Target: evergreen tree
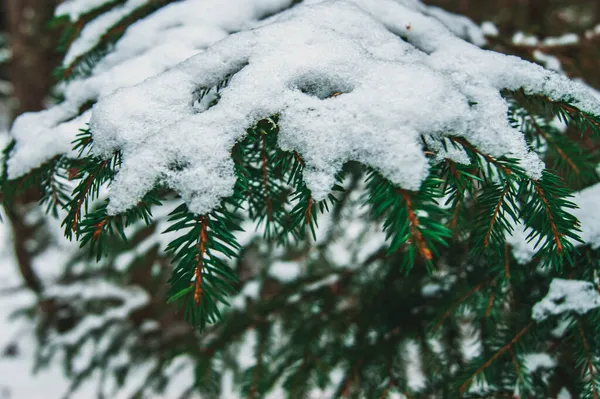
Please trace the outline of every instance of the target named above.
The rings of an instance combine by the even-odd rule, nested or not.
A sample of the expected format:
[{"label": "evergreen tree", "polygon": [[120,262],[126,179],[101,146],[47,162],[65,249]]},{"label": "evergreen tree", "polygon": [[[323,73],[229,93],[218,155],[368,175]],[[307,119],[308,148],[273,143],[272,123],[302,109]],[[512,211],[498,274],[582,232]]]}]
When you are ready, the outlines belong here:
[{"label": "evergreen tree", "polygon": [[60,221],[65,237],[80,243],[56,282],[43,284],[39,307],[25,310],[39,325],[38,366],[43,367],[60,354],[74,391],[86,379],[97,378],[100,397],[124,390],[133,398],[173,389],[182,397],[347,397],[365,398],[420,397],[599,397],[600,300],[598,276],[600,237],[598,169],[600,132],[600,102],[594,89],[526,61],[479,48],[505,45],[465,18],[410,0],[216,0],[70,0],[59,5],[54,25],[62,27],[61,102],[43,112],[22,115],[12,127],[13,140],[5,150],[1,197],[7,207],[28,187],[40,189],[44,210]]}]

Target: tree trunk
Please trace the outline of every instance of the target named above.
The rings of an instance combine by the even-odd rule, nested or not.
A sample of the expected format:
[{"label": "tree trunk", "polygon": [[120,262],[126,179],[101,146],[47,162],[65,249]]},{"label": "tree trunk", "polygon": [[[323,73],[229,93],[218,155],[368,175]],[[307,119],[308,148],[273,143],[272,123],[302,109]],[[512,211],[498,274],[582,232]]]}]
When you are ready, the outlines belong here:
[{"label": "tree trunk", "polygon": [[52,83],[52,70],[54,66],[56,40],[47,27],[48,22],[52,16],[56,0],[4,0],[7,26],[12,57],[9,72],[14,91],[13,94],[18,104],[15,110],[15,116],[25,112],[41,110],[44,106],[44,99]]},{"label": "tree trunk", "polygon": [[[4,7],[3,14],[6,18],[5,22],[8,33],[11,52],[11,61],[9,67],[9,77],[13,87],[13,95],[16,105],[12,112],[13,117],[25,112],[37,111],[44,108],[44,100],[53,82],[52,73],[57,57],[55,52],[56,44],[55,34],[48,29],[48,22],[52,16],[57,0],[3,0]],[[13,233],[15,254],[26,286],[38,294],[42,292],[42,284],[33,267],[32,260],[32,254],[26,245],[28,241],[33,239],[36,228],[26,225],[25,218],[27,204],[37,201],[40,194],[35,190],[29,190],[13,204],[5,205],[7,216],[11,223]]]}]

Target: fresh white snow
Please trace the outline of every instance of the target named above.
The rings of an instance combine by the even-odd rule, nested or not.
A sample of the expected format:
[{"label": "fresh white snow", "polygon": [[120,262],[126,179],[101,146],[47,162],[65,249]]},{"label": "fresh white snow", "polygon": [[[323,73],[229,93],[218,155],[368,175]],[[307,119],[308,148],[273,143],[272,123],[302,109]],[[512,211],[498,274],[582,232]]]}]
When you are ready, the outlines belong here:
[{"label": "fresh white snow", "polygon": [[93,49],[99,42],[102,35],[124,18],[136,10],[149,2],[149,0],[129,0],[122,5],[116,7],[102,14],[86,25],[80,33],[77,39],[70,45],[67,53],[62,63],[67,66],[72,64],[79,56]]},{"label": "fresh white snow", "polygon": [[593,283],[586,281],[559,279],[561,278],[554,278],[550,284],[549,290],[545,297],[533,306],[532,311],[532,319],[538,322],[542,321],[549,317],[572,311],[582,315],[593,309],[600,307],[600,295]]},{"label": "fresh white snow", "polygon": [[587,188],[577,193],[573,200],[580,208],[573,210],[573,214],[577,217],[580,222],[581,234],[581,239],[588,245],[595,249],[600,248],[600,183]]},{"label": "fresh white snow", "polygon": [[520,264],[525,264],[531,261],[537,252],[536,241],[534,240],[528,240],[527,238],[532,231],[532,229],[527,227],[524,223],[521,222],[517,224],[512,232],[506,236],[506,243],[510,245],[512,254],[517,262]]},{"label": "fresh white snow", "polygon": [[497,27],[493,22],[489,21],[484,21],[481,25],[481,29],[485,36],[492,37],[496,37],[499,35],[499,31]]},{"label": "fresh white snow", "polygon": [[[282,9],[290,4],[291,0],[189,0],[171,4],[130,26],[111,52],[96,65],[90,77],[78,77],[63,84],[65,101],[48,110],[19,116],[11,130],[11,135],[17,140],[17,148],[12,155],[10,171],[13,177],[20,176],[58,155],[77,156],[71,150],[73,141],[80,130],[86,128],[92,113],[85,113],[79,117],[79,109],[85,104],[112,93],[117,89],[134,85],[163,72],[184,60],[202,51],[207,47],[226,37],[232,32],[249,28],[257,24],[259,18]],[[121,7],[112,10],[112,20],[93,20],[89,33],[83,32],[73,45],[78,51],[73,50],[68,58],[76,58],[96,43],[103,32],[102,27],[107,28],[121,18]],[[77,0],[78,6],[85,6],[86,2]],[[41,146],[40,138],[46,141]],[[132,7],[137,3],[128,2]]]},{"label": "fresh white snow", "polygon": [[549,354],[541,352],[542,353],[529,353],[523,356],[523,361],[526,368],[528,372],[532,373],[540,369],[551,369],[556,367],[556,362]]},{"label": "fresh white snow", "polygon": [[98,8],[110,2],[106,0],[65,0],[56,7],[55,14],[57,16],[67,16],[73,21],[78,20],[81,16]]}]

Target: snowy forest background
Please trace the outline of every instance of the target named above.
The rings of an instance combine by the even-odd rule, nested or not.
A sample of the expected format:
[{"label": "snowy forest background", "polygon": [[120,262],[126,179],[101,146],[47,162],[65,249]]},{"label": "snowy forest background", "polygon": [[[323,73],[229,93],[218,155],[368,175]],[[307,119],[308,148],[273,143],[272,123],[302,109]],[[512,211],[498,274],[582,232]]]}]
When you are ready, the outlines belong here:
[{"label": "snowy forest background", "polygon": [[[0,224],[0,399],[44,399],[58,398],[68,389],[70,381],[64,376],[59,364],[32,374],[35,354],[36,325],[23,315],[23,309],[29,309],[35,302],[35,292],[40,281],[48,282],[57,277],[76,244],[69,244],[62,240],[62,231],[58,223],[45,226],[45,234],[32,252],[43,252],[43,257],[28,258],[32,250],[24,247],[34,233],[23,215],[3,215],[3,219],[9,218],[14,228],[5,222]],[[428,4],[433,4],[467,16],[481,26],[488,39],[490,48],[502,52],[517,55],[579,79],[600,90],[600,1],[590,0],[424,0]],[[0,49],[0,142],[2,146],[8,141],[7,132],[13,118],[23,112],[40,110],[53,99],[50,90],[54,81],[52,72],[61,59],[56,52],[58,34],[47,26],[55,4],[49,0],[1,0]],[[96,386],[93,381],[86,381],[74,397],[85,399],[96,397]],[[135,375],[129,377],[135,386]],[[166,392],[164,398],[175,398]]]}]

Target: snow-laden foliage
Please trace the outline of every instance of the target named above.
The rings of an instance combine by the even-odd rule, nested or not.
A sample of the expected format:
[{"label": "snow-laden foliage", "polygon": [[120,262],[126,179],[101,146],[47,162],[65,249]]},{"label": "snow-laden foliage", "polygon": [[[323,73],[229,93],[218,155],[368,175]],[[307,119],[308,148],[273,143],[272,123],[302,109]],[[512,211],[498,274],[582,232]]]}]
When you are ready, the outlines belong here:
[{"label": "snow-laden foliage", "polygon": [[[64,101],[59,105],[43,113],[27,114],[20,117],[12,128],[12,133],[18,143],[11,162],[11,175],[17,177],[57,155],[71,152],[72,145],[79,128],[84,128],[90,117],[89,113],[78,114],[99,98],[110,94],[119,88],[136,85],[148,78],[159,74],[235,32],[270,22],[269,16],[293,4],[293,0],[229,0],[222,2],[188,0],[170,4],[131,25],[106,56],[98,60],[88,72],[85,56],[94,55],[96,51],[105,52],[93,45],[104,39],[104,32],[121,22],[121,15],[107,22],[102,30],[96,30],[97,18],[86,24],[70,48],[81,48],[80,52],[65,59],[65,74],[75,74],[73,78],[64,84]],[[437,17],[453,31],[481,45],[483,38],[475,25],[465,18],[446,13],[433,7],[426,7],[416,1],[405,1],[406,7],[428,13]],[[95,8],[106,2],[73,1],[63,3],[57,10],[57,15],[70,14],[78,10],[93,13]],[[117,7],[109,14],[120,13],[123,7],[142,9],[145,2],[131,1]],[[81,69],[88,73],[77,73]],[[386,12],[384,7],[379,14]]]},{"label": "snow-laden foliage", "polygon": [[[598,309],[580,298],[594,298],[598,265],[597,172],[600,104],[593,89],[521,59],[482,49],[487,44],[480,29],[467,19],[414,0],[274,0],[94,1],[70,0],[58,7],[56,24],[67,24],[61,45],[66,55],[59,71],[63,101],[45,111],[21,116],[12,127],[13,142],[5,149],[4,203],[14,202],[23,188],[38,188],[45,206],[61,219],[65,235],[91,249],[93,258],[76,253],[56,285],[45,283],[44,304],[60,311],[40,318],[40,366],[60,356],[73,381],[73,389],[96,372],[102,375],[99,392],[123,390],[130,373],[143,368],[139,396],[176,384],[182,397],[198,392],[208,397],[350,397],[423,396],[432,397],[555,396],[565,385],[554,371],[564,365],[579,373],[570,391],[592,397],[597,391]],[[584,295],[559,298],[554,295],[559,283],[586,286]],[[190,371],[186,382],[173,381],[178,370]],[[89,350],[96,354],[87,362],[79,357]]]},{"label": "snow-laden foliage", "polygon": [[[181,193],[193,212],[203,214],[215,208],[223,198],[232,195],[236,177],[229,151],[255,121],[279,114],[280,148],[295,151],[308,163],[304,177],[316,201],[324,199],[333,187],[335,176],[345,162],[354,160],[373,167],[398,186],[417,191],[429,172],[429,162],[422,150],[422,136],[438,138],[450,135],[464,137],[481,150],[495,157],[506,156],[517,159],[530,177],[539,178],[543,167],[541,160],[529,151],[522,133],[510,126],[507,119],[508,107],[500,91],[524,89],[527,94],[543,94],[555,101],[571,99],[583,112],[600,114],[600,104],[586,88],[525,61],[482,50],[458,38],[435,19],[390,0],[379,3],[336,1],[310,6],[299,6],[275,18],[263,27],[234,35],[154,79],[106,98],[93,108],[91,125],[95,142],[95,153],[107,158],[119,149],[123,154],[123,163],[111,188],[109,212],[118,213],[131,208],[159,182]],[[13,178],[25,173],[36,159],[27,149],[41,146],[30,138],[39,133],[24,117],[13,131],[18,140],[14,154],[9,161],[9,176]],[[72,113],[62,111],[68,106],[75,113],[84,100],[48,111],[63,119]],[[203,92],[225,81],[229,83],[225,89],[204,98]],[[61,128],[72,131],[75,124],[84,122],[79,117]],[[459,154],[458,162],[466,162]]]},{"label": "snow-laden foliage", "polygon": [[[495,157],[507,156],[518,160],[531,177],[540,178],[543,165],[537,156],[529,153],[522,133],[510,126],[507,118],[508,106],[499,93],[504,89],[515,90],[522,88],[529,94],[543,94],[556,101],[572,97],[579,108],[592,114],[600,114],[600,104],[588,90],[538,66],[477,48],[457,38],[436,21],[391,2],[388,8],[373,6],[394,24],[386,27],[351,3],[340,1],[294,9],[265,27],[232,36],[154,79],[101,100],[94,109],[90,126],[94,133],[95,152],[104,158],[121,149],[124,160],[118,176],[111,188],[109,212],[122,212],[132,207],[160,181],[180,193],[194,213],[202,214],[210,211],[233,192],[235,173],[229,151],[255,121],[278,114],[280,130],[279,143],[281,149],[295,151],[306,161],[305,180],[316,201],[326,198],[342,165],[351,159],[373,167],[398,186],[417,191],[429,172],[429,162],[422,150],[422,136],[442,137],[450,135],[464,137],[481,150]],[[219,94],[218,103],[209,108],[210,99],[195,105],[194,93],[215,86],[226,79],[229,83]]]}]

